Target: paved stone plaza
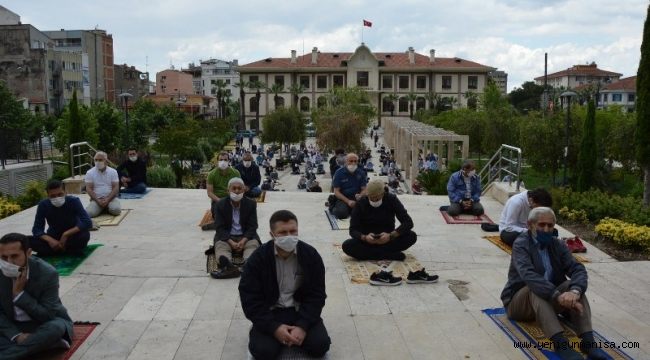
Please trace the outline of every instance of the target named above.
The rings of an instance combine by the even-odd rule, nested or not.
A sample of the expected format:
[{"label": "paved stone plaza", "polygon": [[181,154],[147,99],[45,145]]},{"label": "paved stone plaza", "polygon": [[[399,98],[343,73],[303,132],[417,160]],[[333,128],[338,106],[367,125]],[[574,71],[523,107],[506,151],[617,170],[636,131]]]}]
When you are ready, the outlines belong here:
[{"label": "paved stone plaza", "polygon": [[[155,189],[142,200],[122,200],[122,208],[132,209],[119,226],[105,227],[91,234],[91,242],[104,244],[70,276],[61,278],[61,296],[73,319],[102,323],[71,359],[95,360],[100,359],[188,359],[246,359],[249,322],[243,315],[237,292],[238,280],[213,280],[206,274],[204,250],[211,244],[213,232],[203,232],[197,225],[209,203],[205,190]],[[298,215],[301,238],[318,249],[325,262],[328,299],[322,315],[333,342],[328,359],[521,359],[525,357],[481,310],[501,306],[499,296],[506,279],[510,256],[481,237],[487,235],[476,225],[447,225],[437,209],[448,202],[446,196],[399,195],[414,220],[418,241],[411,250],[427,270],[441,276],[438,284],[389,287],[351,284],[335,246],[348,238],[347,231],[332,231],[324,213],[327,193],[294,192],[297,176],[283,174],[280,180],[287,192],[267,192],[266,203],[258,204],[259,232],[264,241],[269,239],[268,218],[278,209],[290,209]],[[650,359],[650,261],[619,263],[588,244],[589,291],[595,329],[613,342],[635,341],[640,343],[641,349],[627,349],[627,353],[638,359]],[[36,208],[32,208],[0,221],[0,233],[14,231],[30,233]],[[488,196],[483,201],[488,217],[497,222],[503,205]],[[329,180],[320,182],[325,192],[329,187]],[[561,228],[560,235],[570,235]]]}]

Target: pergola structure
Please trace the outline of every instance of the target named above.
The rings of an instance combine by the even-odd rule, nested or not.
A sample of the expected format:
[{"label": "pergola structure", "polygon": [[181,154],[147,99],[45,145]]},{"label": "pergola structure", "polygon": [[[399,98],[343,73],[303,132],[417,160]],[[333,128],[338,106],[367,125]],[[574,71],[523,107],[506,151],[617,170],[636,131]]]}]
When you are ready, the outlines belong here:
[{"label": "pergola structure", "polygon": [[469,150],[469,135],[459,135],[451,131],[449,131],[409,119],[397,118],[382,118],[382,123],[384,130],[384,139],[386,147],[394,149],[395,153],[395,160],[400,169],[404,170],[407,179],[413,179],[417,177],[418,171],[418,156],[421,150],[425,156],[429,152],[438,154],[438,165],[448,164],[452,160],[456,158],[467,159]]}]

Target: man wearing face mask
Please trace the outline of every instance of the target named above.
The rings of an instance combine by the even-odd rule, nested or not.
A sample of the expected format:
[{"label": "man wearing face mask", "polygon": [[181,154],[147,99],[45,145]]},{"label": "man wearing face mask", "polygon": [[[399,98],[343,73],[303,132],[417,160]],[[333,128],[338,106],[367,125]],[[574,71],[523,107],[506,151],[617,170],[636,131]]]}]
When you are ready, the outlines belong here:
[{"label": "man wearing face mask", "polygon": [[144,194],[146,191],[146,162],[138,157],[137,149],[133,148],[128,148],[128,159],[118,166],[117,170],[121,184],[124,188],[120,191],[123,193],[129,193]]},{"label": "man wearing face mask", "polygon": [[450,216],[456,216],[462,213],[471,214],[477,216],[484,214],[484,209],[480,203],[481,187],[480,179],[476,173],[474,162],[467,159],[463,164],[460,170],[452,174],[449,179],[447,186],[448,195],[450,200],[450,205],[447,211]]},{"label": "man wearing face mask", "polygon": [[[552,197],[544,188],[538,188],[533,190],[522,192],[509,198],[504,207],[500,218],[499,225],[500,237],[503,242],[511,246],[517,237],[522,233],[527,231],[527,220],[531,209],[542,206],[545,207],[552,207]],[[554,236],[558,235],[556,230]]]},{"label": "man wearing face mask", "polygon": [[346,157],[346,166],[337,170],[334,176],[332,183],[334,191],[334,197],[330,196],[329,207],[329,211],[338,219],[345,219],[349,217],[352,210],[360,198],[365,195],[365,190],[367,182],[367,172],[358,166],[359,159],[357,155],[353,153],[349,153]]},{"label": "man wearing face mask", "polygon": [[254,163],[252,154],[250,152],[246,152],[243,157],[243,161],[236,168],[241,175],[241,177],[245,184],[246,189],[245,196],[251,198],[256,198],[260,196],[261,192],[260,186],[261,180],[261,174],[258,166]]},{"label": "man wearing face mask", "polygon": [[310,356],[320,358],[329,350],[331,341],[321,318],[321,311],[325,304],[325,268],[321,257],[313,247],[298,238],[298,222],[296,216],[288,210],[279,210],[272,214],[270,221],[270,234],[274,240],[266,243],[253,253],[245,265],[239,285],[239,290],[242,308],[246,317],[254,324],[249,335],[249,350],[255,359],[276,359],[284,346],[299,346]]},{"label": "man wearing face mask", "polygon": [[233,252],[242,253],[244,262],[250,257],[254,250],[258,248],[261,243],[256,231],[258,226],[256,207],[256,201],[244,197],[245,186],[242,178],[233,178],[228,181],[229,196],[218,201],[216,205],[216,214],[215,218],[216,232],[214,239],[214,246],[215,256],[219,264],[219,270],[211,273],[212,277],[216,279],[224,279],[238,277],[240,273],[239,269],[230,262]]},{"label": "man wearing face mask", "polygon": [[[227,152],[223,151],[218,155],[218,166],[208,174],[206,185],[208,197],[211,199],[211,210],[213,219],[215,219],[216,213],[216,204],[220,199],[229,197],[228,184],[229,180],[236,177],[240,177],[239,171],[230,166],[229,155]],[[202,230],[213,230],[215,225],[213,223],[202,226]]]},{"label": "man wearing face mask", "polygon": [[565,336],[562,324],[558,318],[559,313],[571,323],[581,339],[580,350],[588,355],[588,359],[605,359],[609,358],[602,350],[594,346],[594,336],[592,330],[590,306],[585,293],[588,285],[588,276],[584,265],[576,261],[564,243],[553,235],[556,218],[553,210],[547,207],[536,207],[530,211],[528,218],[528,231],[520,234],[514,242],[507,282],[501,296],[508,318],[518,321],[537,321],[545,334],[553,343],[556,355],[562,359],[583,359]]},{"label": "man wearing face mask", "polygon": [[9,233],[0,238],[0,305],[0,359],[7,360],[42,358],[37,354],[44,351],[61,348],[69,349],[73,334],[73,323],[59,297],[59,279],[57,271],[48,263],[36,257],[32,257],[28,236],[16,233]]},{"label": "man wearing face mask", "polygon": [[[81,256],[90,238],[89,230],[92,225],[91,220],[77,197],[71,196],[66,196],[61,182],[57,180],[50,180],[46,186],[48,198],[40,201],[38,205],[32,230],[32,235],[29,246],[41,256],[52,255],[56,253],[67,253]],[[45,228],[46,220],[49,227],[46,233]]]},{"label": "man wearing face mask", "polygon": [[86,207],[86,211],[91,218],[100,215],[103,211],[107,210],[109,214],[116,216],[121,213],[121,206],[117,196],[119,193],[119,177],[117,171],[107,165],[107,154],[102,151],[98,151],[94,157],[95,166],[87,171],[85,178],[86,190],[91,199],[89,205]]}]

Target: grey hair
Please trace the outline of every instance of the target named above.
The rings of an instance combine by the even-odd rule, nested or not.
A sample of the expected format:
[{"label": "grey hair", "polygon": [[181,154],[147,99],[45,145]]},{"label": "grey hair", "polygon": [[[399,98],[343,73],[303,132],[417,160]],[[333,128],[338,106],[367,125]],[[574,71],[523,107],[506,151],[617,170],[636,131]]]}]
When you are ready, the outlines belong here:
[{"label": "grey hair", "polygon": [[233,177],[235,178],[231,178],[228,182],[228,187],[229,189],[232,184],[238,183],[242,185],[245,185],[244,181],[241,178],[237,177]]},{"label": "grey hair", "polygon": [[551,208],[547,207],[536,207],[531,210],[528,216],[528,222],[535,223],[535,225],[538,221],[540,216],[543,215],[548,215],[552,216],[554,222],[556,222],[556,216],[554,212]]},{"label": "grey hair", "polygon": [[97,151],[94,156],[96,157],[98,155],[102,156],[105,159],[109,158],[107,157],[107,153],[103,151]]},{"label": "grey hair", "polygon": [[355,157],[358,161],[359,157],[356,153],[351,153],[353,152],[349,153],[348,153],[345,158],[346,162],[350,157]]}]

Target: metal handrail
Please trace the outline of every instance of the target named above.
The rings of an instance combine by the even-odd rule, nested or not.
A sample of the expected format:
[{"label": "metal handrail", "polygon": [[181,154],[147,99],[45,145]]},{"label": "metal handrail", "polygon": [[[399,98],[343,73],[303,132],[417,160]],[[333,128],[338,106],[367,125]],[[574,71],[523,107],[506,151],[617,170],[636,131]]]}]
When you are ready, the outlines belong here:
[{"label": "metal handrail", "polygon": [[[93,147],[86,141],[70,144],[69,160],[70,172],[71,176],[81,175],[81,171],[76,175],[76,170],[82,168],[86,166],[90,169],[93,165],[92,160],[94,159],[94,155],[99,151]],[[87,156],[87,162],[81,162],[83,156]],[[107,159],[108,165],[115,166],[111,161]],[[86,152],[81,152],[83,146],[87,147]],[[77,165],[75,165],[75,158],[79,160]],[[75,149],[77,149],[77,153],[75,155]]]},{"label": "metal handrail", "polygon": [[495,181],[501,181],[506,176],[508,177],[510,185],[514,180],[516,183],[516,190],[520,191],[521,179],[522,155],[522,151],[520,148],[512,146],[503,143],[500,147],[481,170],[479,173],[479,177],[481,181],[482,188],[486,189],[487,185]]}]

